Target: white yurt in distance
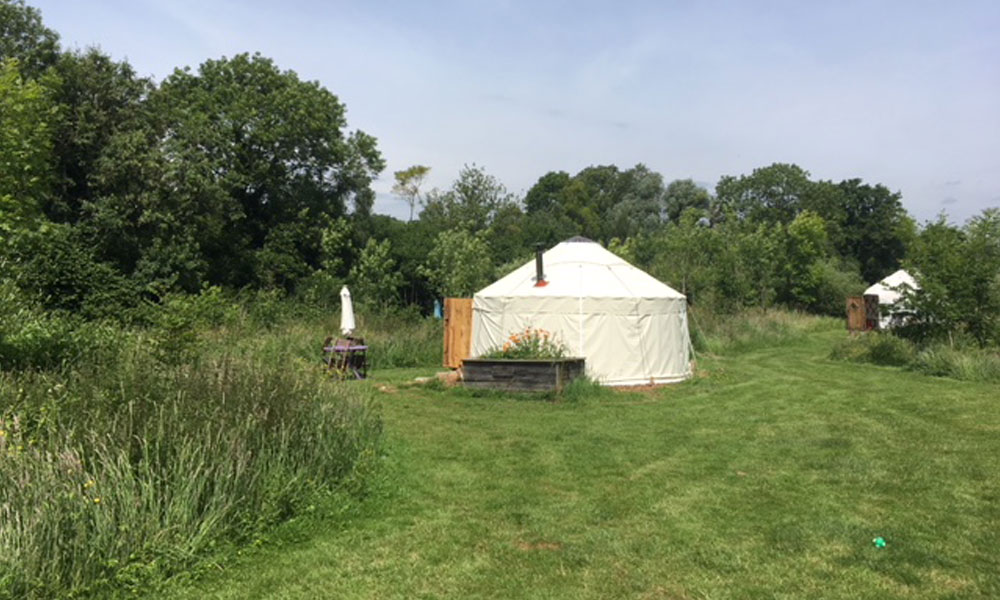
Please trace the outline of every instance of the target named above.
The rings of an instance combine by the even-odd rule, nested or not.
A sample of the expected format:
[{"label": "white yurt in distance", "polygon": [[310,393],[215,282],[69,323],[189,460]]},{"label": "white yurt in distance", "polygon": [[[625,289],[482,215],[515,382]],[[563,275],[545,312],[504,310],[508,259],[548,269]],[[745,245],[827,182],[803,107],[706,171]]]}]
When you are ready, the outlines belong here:
[{"label": "white yurt in distance", "polygon": [[880,320],[880,327],[884,329],[902,323],[912,312],[901,304],[902,290],[907,287],[913,290],[919,289],[919,284],[906,270],[901,269],[869,287],[864,291],[865,295],[875,294],[879,296]]},{"label": "white yurt in distance", "polygon": [[542,255],[543,284],[538,286],[535,261],[530,262],[473,295],[472,353],[473,358],[502,346],[510,335],[530,327],[549,331],[569,349],[569,356],[585,357],[587,376],[605,385],[621,386],[676,382],[691,377],[691,348],[688,330],[685,296],[588,239],[577,237],[560,243]]}]

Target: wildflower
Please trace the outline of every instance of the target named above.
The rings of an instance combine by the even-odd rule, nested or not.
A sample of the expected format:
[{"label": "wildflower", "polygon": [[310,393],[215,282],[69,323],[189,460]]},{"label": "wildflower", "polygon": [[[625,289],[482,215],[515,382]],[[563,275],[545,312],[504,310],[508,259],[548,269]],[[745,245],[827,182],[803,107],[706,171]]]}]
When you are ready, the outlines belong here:
[{"label": "wildflower", "polygon": [[87,489],[96,485],[96,483],[93,479],[90,479],[84,484],[84,488]]},{"label": "wildflower", "polygon": [[93,500],[93,501],[95,504],[99,504],[101,502],[101,498],[99,497],[95,497]]}]

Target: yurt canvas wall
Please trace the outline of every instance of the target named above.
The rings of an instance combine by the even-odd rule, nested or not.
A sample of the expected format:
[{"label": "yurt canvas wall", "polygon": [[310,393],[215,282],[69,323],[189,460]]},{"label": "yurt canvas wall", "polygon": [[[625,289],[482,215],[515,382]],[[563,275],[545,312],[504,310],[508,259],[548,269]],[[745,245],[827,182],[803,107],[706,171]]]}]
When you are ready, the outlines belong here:
[{"label": "yurt canvas wall", "polygon": [[510,335],[530,327],[549,331],[569,349],[569,355],[585,357],[588,376],[606,385],[636,385],[679,381],[691,375],[691,358],[685,297],[681,294],[593,242],[582,238],[575,238],[559,244],[543,254],[544,286],[536,285],[536,266],[532,261],[476,293],[473,300],[472,356],[479,356],[503,345]]}]

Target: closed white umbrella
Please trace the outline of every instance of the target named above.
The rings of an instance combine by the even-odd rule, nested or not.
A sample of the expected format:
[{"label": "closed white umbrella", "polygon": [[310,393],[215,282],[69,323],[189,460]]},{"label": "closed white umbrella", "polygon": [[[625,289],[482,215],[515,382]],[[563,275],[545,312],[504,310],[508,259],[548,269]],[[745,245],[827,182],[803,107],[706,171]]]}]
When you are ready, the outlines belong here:
[{"label": "closed white umbrella", "polygon": [[355,328],[355,320],[351,296],[347,286],[343,286],[340,292],[341,302],[341,321],[340,326],[342,334],[346,336],[350,334]]}]

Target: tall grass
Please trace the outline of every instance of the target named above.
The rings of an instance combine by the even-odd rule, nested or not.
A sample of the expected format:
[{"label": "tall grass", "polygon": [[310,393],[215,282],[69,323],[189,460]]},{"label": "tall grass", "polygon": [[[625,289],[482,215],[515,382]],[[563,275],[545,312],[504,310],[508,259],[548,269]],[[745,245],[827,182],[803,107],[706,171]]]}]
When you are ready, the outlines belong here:
[{"label": "tall grass", "polygon": [[167,367],[150,355],[138,354],[109,368],[100,366],[63,373],[28,372],[0,374],[0,396],[3,400],[0,432],[0,598],[41,598],[104,593],[113,588],[132,587],[177,571],[221,540],[247,540],[271,524],[294,515],[318,496],[348,482],[362,482],[362,473],[371,466],[380,439],[381,423],[363,389],[332,384],[293,361],[269,361],[226,354],[191,364]]},{"label": "tall grass", "polygon": [[703,307],[691,307],[689,311],[689,330],[695,351],[717,354],[735,353],[784,344],[790,341],[803,338],[812,332],[830,329],[839,323],[834,319],[798,312],[779,309],[768,310],[750,309],[736,313],[716,312]]},{"label": "tall grass", "polygon": [[835,359],[903,367],[924,374],[970,381],[991,382],[1000,382],[1000,353],[995,349],[986,349],[970,346],[954,346],[944,343],[936,343],[921,347],[906,339],[897,336],[890,332],[869,332],[849,337],[836,345],[830,355]]}]

